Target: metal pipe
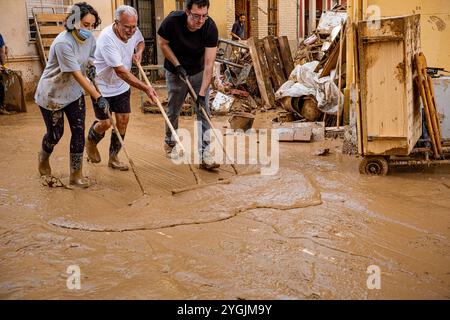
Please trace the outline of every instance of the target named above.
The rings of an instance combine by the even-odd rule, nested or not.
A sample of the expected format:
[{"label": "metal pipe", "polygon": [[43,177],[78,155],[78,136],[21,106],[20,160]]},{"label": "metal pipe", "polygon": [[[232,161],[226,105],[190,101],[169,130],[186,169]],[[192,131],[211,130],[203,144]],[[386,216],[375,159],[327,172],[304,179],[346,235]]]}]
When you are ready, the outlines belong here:
[{"label": "metal pipe", "polygon": [[240,68],[244,68],[244,66],[239,64],[234,63],[229,61],[217,58],[216,57],[215,61],[226,64],[236,67]]},{"label": "metal pipe", "polygon": [[224,39],[220,38],[222,39],[219,39],[219,45],[221,41],[222,42],[230,45],[235,46],[246,49],[247,49],[248,51],[249,47],[245,45],[238,42],[233,41]]},{"label": "metal pipe", "polygon": [[433,160],[429,161],[425,160],[390,160],[389,162],[389,166],[402,166],[421,165],[425,165],[429,166],[434,165],[439,165],[450,164],[450,160]]}]

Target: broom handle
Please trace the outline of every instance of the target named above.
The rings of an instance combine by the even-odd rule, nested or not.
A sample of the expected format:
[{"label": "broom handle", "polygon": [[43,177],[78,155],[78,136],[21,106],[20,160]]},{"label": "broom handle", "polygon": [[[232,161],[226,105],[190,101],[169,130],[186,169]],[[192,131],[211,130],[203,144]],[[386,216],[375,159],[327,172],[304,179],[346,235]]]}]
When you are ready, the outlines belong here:
[{"label": "broom handle", "polygon": [[[182,150],[184,154],[186,153],[185,149],[179,138],[179,137],[169,119],[161,103],[157,97],[152,98],[154,99],[167,124],[170,129],[173,136],[178,144]],[[145,83],[149,86],[151,86],[151,85],[148,78],[143,69],[140,63],[137,64],[137,65],[141,74],[144,79]],[[200,177],[198,176],[196,172],[193,168],[191,163],[188,160],[188,163],[190,170],[193,174],[197,184],[199,184],[201,181]]]},{"label": "broom handle", "polygon": [[[209,116],[203,107],[204,106],[201,106],[201,110],[204,116],[212,129],[217,141],[218,141],[225,155],[230,163],[233,170],[236,175],[238,174],[237,170],[231,159],[228,155],[224,146],[221,141],[217,135],[215,128]],[[197,100],[197,96],[189,80],[189,79],[186,78],[185,83],[187,84],[189,91],[191,95],[195,101]]]}]

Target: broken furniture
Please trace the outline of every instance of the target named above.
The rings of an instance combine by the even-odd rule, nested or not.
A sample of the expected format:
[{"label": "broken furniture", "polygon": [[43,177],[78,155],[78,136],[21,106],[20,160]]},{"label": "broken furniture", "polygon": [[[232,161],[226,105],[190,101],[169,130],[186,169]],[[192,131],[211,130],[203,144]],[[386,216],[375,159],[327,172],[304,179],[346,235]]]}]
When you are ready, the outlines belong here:
[{"label": "broken furniture", "polygon": [[[361,21],[358,25],[358,36],[360,104],[357,125],[359,151],[363,158],[360,164],[360,172],[365,174],[378,175],[386,175],[390,165],[443,164],[450,163],[448,160],[433,160],[429,158],[432,153],[436,159],[440,157],[436,152],[431,153],[429,148],[414,148],[422,134],[422,112],[420,102],[420,96],[423,92],[414,86],[414,73],[418,71],[418,76],[423,78],[423,71],[416,70],[415,57],[420,53],[420,14],[398,17],[389,17],[374,21]],[[373,23],[379,23],[379,27],[374,28]],[[419,80],[426,86],[424,78]],[[425,104],[425,111],[430,108]],[[425,101],[432,99],[429,95]],[[432,138],[437,136],[430,132]]]},{"label": "broken furniture", "polygon": [[253,38],[248,39],[247,42],[252,60],[260,95],[266,109],[269,109],[275,106],[275,93],[289,77],[294,67],[291,50],[288,40],[285,36],[276,38],[272,36],[269,36],[261,40]]}]

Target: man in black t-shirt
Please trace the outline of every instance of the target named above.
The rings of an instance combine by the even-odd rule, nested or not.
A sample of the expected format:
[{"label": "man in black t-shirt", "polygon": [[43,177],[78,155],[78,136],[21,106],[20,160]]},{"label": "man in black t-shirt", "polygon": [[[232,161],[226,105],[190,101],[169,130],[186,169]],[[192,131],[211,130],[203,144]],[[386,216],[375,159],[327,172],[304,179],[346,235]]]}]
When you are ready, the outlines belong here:
[{"label": "man in black t-shirt", "polygon": [[[208,131],[210,127],[200,108],[203,107],[209,115],[210,113],[208,101],[210,84],[213,73],[213,68],[217,50],[218,38],[218,30],[214,21],[208,16],[209,0],[187,0],[186,11],[176,11],[169,14],[162,23],[158,31],[160,46],[165,57],[166,80],[169,94],[167,115],[176,130],[178,126],[178,118],[184,101],[188,92],[188,88],[183,79],[189,79],[198,97],[196,104],[197,121],[201,121],[201,133],[200,137],[202,140],[200,153],[201,161],[200,168],[208,170],[216,169],[220,166],[212,161],[207,149],[210,141]],[[166,124],[165,149],[166,153],[170,158],[175,143],[170,130]]]}]

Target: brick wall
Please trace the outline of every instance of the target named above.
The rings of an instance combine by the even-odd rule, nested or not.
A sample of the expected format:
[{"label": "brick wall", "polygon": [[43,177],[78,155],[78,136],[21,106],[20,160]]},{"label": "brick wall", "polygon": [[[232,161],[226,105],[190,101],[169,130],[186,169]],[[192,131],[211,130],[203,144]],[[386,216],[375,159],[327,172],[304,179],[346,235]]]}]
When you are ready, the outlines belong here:
[{"label": "brick wall", "polygon": [[268,1],[266,0],[259,0],[258,3],[257,13],[258,15],[258,38],[263,38],[268,35]]},{"label": "brick wall", "polygon": [[226,20],[227,30],[227,34],[226,38],[229,39],[231,39],[230,33],[235,20],[235,0],[226,0]]},{"label": "brick wall", "polygon": [[295,52],[296,51],[297,43],[298,18],[297,0],[278,0],[278,20],[279,22],[278,27],[278,31],[280,36],[287,36],[291,46],[291,50]]}]

